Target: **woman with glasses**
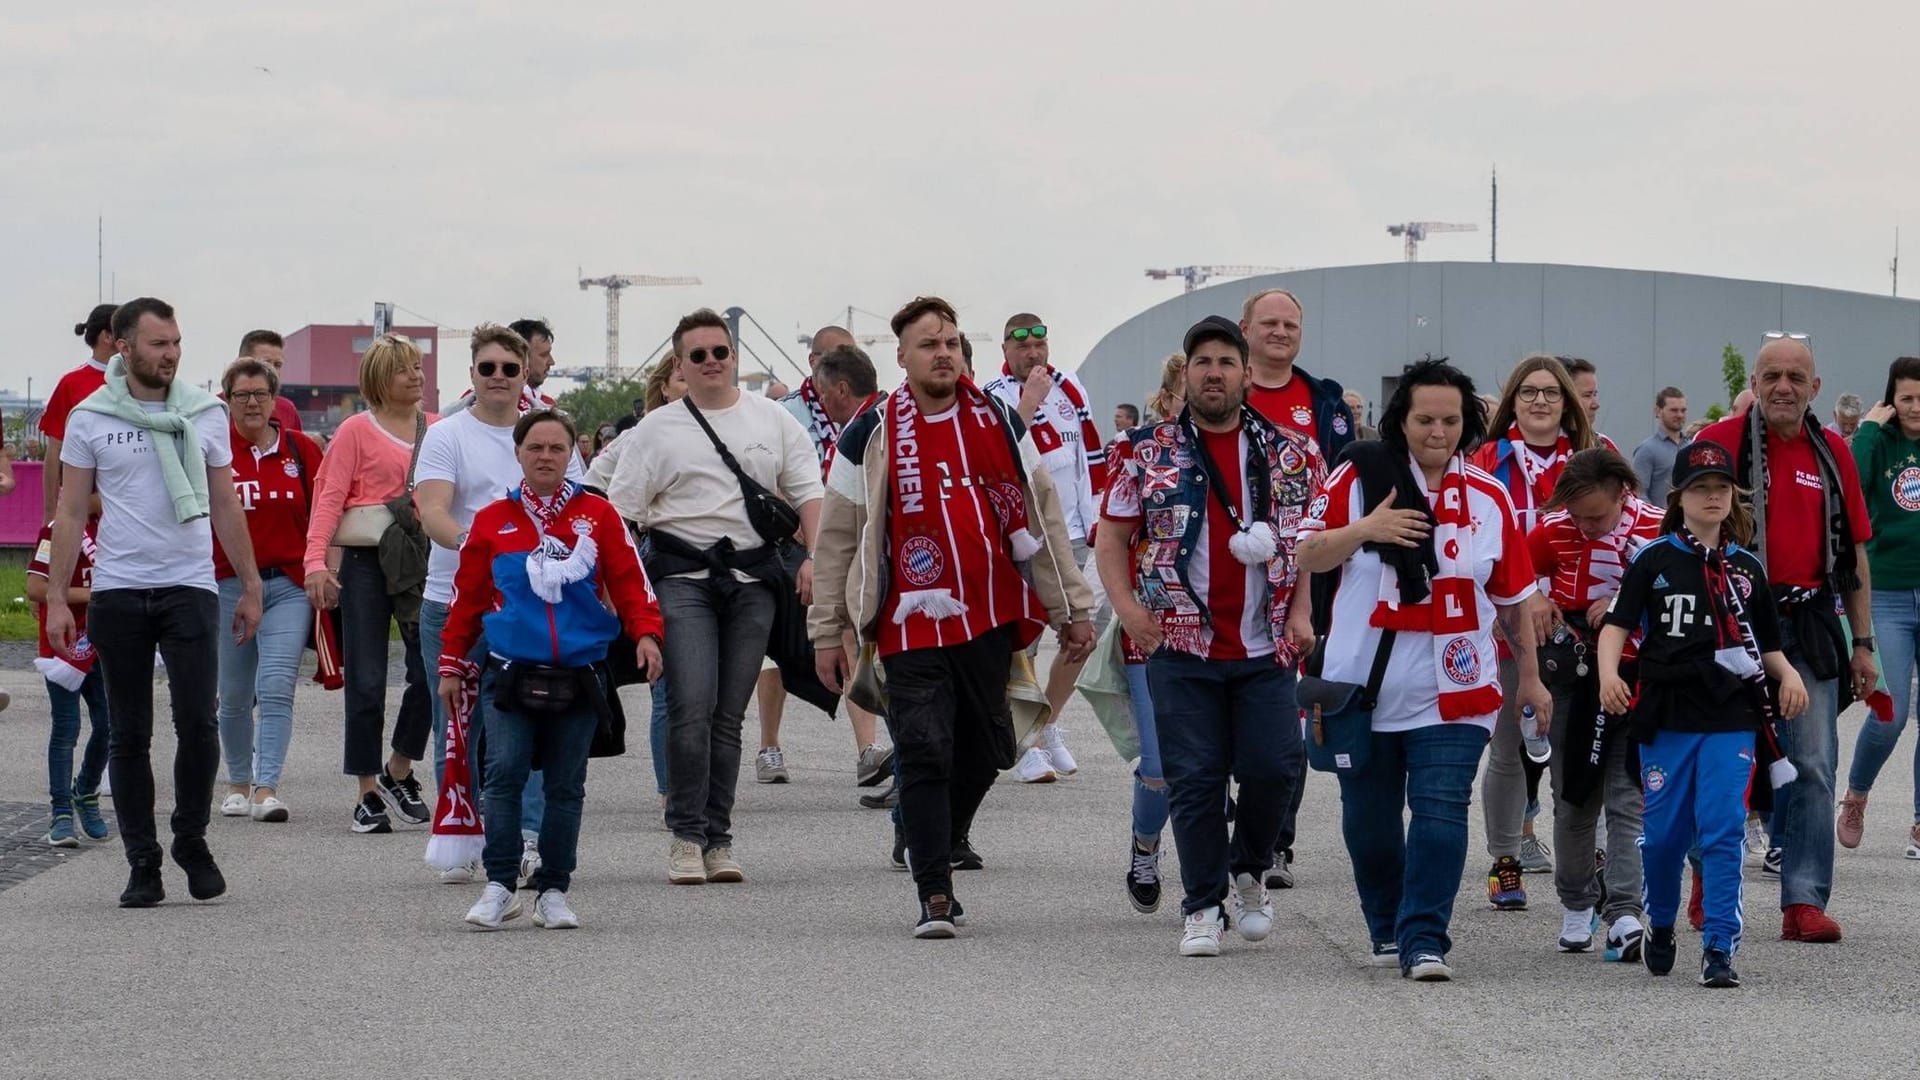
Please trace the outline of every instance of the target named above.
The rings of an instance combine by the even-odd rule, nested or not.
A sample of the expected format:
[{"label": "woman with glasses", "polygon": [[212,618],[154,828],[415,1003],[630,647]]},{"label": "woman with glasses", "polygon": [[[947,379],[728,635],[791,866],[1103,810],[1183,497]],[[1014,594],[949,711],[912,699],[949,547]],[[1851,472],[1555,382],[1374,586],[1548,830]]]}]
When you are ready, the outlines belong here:
[{"label": "woman with glasses", "polygon": [[[1487,440],[1473,455],[1472,463],[1491,475],[1507,490],[1520,531],[1530,535],[1545,515],[1562,470],[1573,455],[1598,445],[1569,373],[1557,357],[1535,353],[1522,360],[1509,377],[1489,422]],[[1500,673],[1507,700],[1493,734],[1483,793],[1488,850],[1494,861],[1487,874],[1489,902],[1499,910],[1524,910],[1528,902],[1521,872],[1552,872],[1555,864],[1550,850],[1534,836],[1531,809],[1537,812],[1539,777],[1545,763],[1522,765],[1520,720],[1514,694],[1518,671],[1505,642],[1500,646]],[[1539,715],[1534,722],[1545,727],[1551,716]]]},{"label": "woman with glasses", "polygon": [[[263,586],[262,618],[255,638],[238,645],[231,634],[219,634],[219,723],[229,785],[220,813],[265,822],[287,822],[290,810],[280,795],[280,780],[292,733],[294,695],[301,659],[313,625],[304,561],[314,481],[322,460],[318,447],[302,433],[283,429],[274,418],[279,380],[275,369],[261,360],[246,358],[235,361],[223,375],[222,386],[229,407],[234,479]],[[213,551],[223,626],[229,625],[241,594],[240,582],[216,535]]]},{"label": "woman with glasses", "polygon": [[[358,779],[359,795],[352,811],[351,830],[363,834],[392,832],[389,810],[409,823],[425,823],[430,816],[411,766],[425,755],[431,721],[428,684],[418,653],[418,613],[390,591],[379,553],[380,539],[395,519],[386,504],[408,493],[415,448],[437,415],[422,411],[424,383],[421,351],[409,338],[391,334],[378,337],[360,360],[359,390],[368,408],[347,418],[337,429],[315,478],[312,512],[306,536],[305,587],[310,602],[320,610],[341,610],[341,651],[345,687],[344,772]],[[379,759],[387,689],[389,625],[398,621],[405,651],[405,683],[385,763]]]}]

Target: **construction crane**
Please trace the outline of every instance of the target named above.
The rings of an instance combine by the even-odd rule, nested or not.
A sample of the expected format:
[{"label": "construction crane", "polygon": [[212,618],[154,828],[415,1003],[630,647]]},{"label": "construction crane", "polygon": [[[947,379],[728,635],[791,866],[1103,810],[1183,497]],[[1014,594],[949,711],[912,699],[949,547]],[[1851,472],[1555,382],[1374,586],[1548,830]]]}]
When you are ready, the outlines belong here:
[{"label": "construction crane", "polygon": [[1295,268],[1246,265],[1196,265],[1167,269],[1146,269],[1145,276],[1153,280],[1182,279],[1185,284],[1183,292],[1190,293],[1213,277],[1241,277],[1274,272],[1285,272]]},{"label": "construction crane", "polygon": [[626,274],[589,278],[580,275],[578,283],[582,292],[592,287],[600,287],[606,291],[606,372],[610,378],[619,376],[620,295],[627,288],[637,286],[682,286],[703,284],[700,278],[689,276],[666,276]]},{"label": "construction crane", "polygon": [[1418,244],[1432,233],[1477,232],[1477,224],[1467,224],[1420,221],[1389,225],[1385,229],[1389,235],[1396,237],[1404,236],[1406,261],[1410,262],[1417,261]]}]

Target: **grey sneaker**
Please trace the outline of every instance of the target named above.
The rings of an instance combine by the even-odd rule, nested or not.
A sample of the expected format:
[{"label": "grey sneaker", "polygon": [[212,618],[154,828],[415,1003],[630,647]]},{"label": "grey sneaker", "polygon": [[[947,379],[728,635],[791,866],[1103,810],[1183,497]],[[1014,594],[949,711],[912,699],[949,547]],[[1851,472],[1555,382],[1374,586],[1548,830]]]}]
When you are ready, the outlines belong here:
[{"label": "grey sneaker", "polygon": [[755,761],[755,778],[757,783],[764,784],[790,783],[790,775],[784,764],[784,754],[779,746],[763,748],[757,753]]},{"label": "grey sneaker", "polygon": [[1522,837],[1519,854],[1522,873],[1551,873],[1554,869],[1554,861],[1551,849],[1534,834]]},{"label": "grey sneaker", "polygon": [[703,868],[706,881],[712,883],[739,883],[745,879],[741,865],[734,859],[730,845],[717,845],[706,850],[703,855]]},{"label": "grey sneaker", "polygon": [[871,744],[858,755],[856,766],[857,786],[864,787],[876,786],[892,775],[894,753],[891,748],[883,748],[875,744]]}]

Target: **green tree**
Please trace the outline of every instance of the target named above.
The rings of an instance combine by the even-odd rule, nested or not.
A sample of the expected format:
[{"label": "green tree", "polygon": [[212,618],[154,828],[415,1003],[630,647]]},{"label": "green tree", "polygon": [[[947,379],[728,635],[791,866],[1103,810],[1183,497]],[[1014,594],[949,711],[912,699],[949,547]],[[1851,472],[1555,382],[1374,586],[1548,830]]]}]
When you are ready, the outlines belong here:
[{"label": "green tree", "polygon": [[632,402],[645,397],[645,380],[641,377],[614,379],[592,377],[582,384],[559,395],[555,405],[572,415],[578,431],[589,432],[633,413]]},{"label": "green tree", "polygon": [[1727,392],[1729,404],[1736,399],[1743,390],[1747,389],[1748,378],[1744,356],[1730,341],[1723,347],[1722,360],[1722,380]]},{"label": "green tree", "polygon": [[1722,418],[1726,415],[1726,408],[1717,402],[1709,406],[1705,414],[1705,419],[1709,421],[1716,421]]}]

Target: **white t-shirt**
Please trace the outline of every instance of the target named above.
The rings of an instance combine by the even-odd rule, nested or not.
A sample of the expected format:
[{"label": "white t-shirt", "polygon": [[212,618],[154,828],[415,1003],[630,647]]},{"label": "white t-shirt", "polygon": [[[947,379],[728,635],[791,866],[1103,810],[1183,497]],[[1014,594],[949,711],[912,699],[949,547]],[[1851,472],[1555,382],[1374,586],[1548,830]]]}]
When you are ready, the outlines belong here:
[{"label": "white t-shirt", "polygon": [[[626,442],[607,485],[609,497],[621,514],[646,529],[659,529],[703,549],[729,536],[738,550],[756,549],[765,543],[748,522],[741,486],[690,412],[685,398],[650,412],[623,438]],[[810,436],[788,410],[774,400],[742,391],[734,406],[701,412],[747,474],[797,508],[824,495],[820,465]]]},{"label": "white t-shirt", "polygon": [[[415,470],[414,485],[433,479],[453,484],[452,517],[464,529],[481,508],[507,495],[518,487],[525,476],[516,456],[513,438],[514,424],[498,427],[481,421],[468,409],[448,415],[427,429]],[[443,604],[451,604],[453,581],[459,562],[459,552],[431,543],[424,599]],[[567,467],[567,479],[582,480],[583,472],[576,450]]]},{"label": "white t-shirt", "polygon": [[[210,518],[178,524],[149,432],[114,416],[76,408],[70,415],[60,461],[67,466],[95,470],[95,485],[103,504],[97,537],[93,589],[187,587],[216,591]],[[232,459],[228,414],[224,406],[203,410],[194,419],[194,426],[207,467],[229,467]],[[164,410],[163,402],[142,402],[152,413]]]}]

